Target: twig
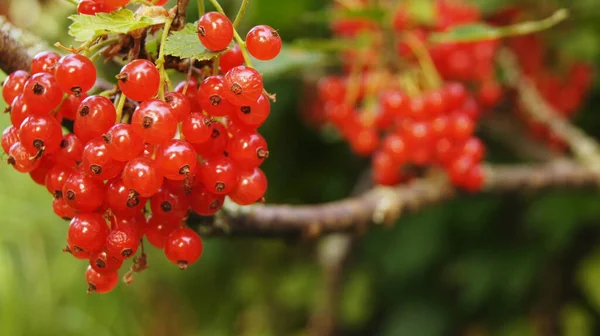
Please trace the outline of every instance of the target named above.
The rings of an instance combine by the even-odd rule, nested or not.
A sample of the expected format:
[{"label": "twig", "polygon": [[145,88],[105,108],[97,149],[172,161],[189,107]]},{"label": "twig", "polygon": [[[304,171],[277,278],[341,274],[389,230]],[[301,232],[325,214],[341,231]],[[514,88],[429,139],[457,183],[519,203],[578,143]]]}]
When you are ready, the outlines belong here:
[{"label": "twig", "polygon": [[[314,237],[327,233],[338,232],[351,232],[366,225],[392,223],[407,211],[415,211],[455,196],[457,191],[444,175],[438,174],[414,180],[407,184],[392,188],[375,188],[359,196],[319,205],[257,205],[241,207],[227,201],[224,211],[220,212],[214,222],[203,220],[198,217],[191,217],[189,225],[198,224],[202,233],[206,235],[230,235],[275,237],[304,235]],[[596,186],[598,182],[598,174],[591,169],[569,161],[558,160],[549,163],[534,165],[486,166],[486,183],[483,191],[494,192],[525,191],[560,186]]]},{"label": "twig", "polygon": [[11,35],[10,27],[4,26],[5,29],[0,30],[0,68],[7,73],[10,73],[17,70],[24,70],[29,71],[30,64],[32,59],[25,48],[14,38]]},{"label": "twig", "polygon": [[177,31],[183,29],[185,25],[187,22],[187,10],[189,3],[190,0],[178,0],[177,3],[177,7],[175,16],[172,23],[171,30],[173,30]]}]

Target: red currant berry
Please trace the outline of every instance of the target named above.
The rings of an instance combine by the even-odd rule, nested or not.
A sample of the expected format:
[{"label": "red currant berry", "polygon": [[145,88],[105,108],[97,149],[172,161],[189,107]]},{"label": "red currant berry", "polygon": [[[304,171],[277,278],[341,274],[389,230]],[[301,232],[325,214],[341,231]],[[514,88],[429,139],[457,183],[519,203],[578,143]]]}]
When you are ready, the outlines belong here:
[{"label": "red currant berry", "polygon": [[23,122],[19,130],[19,138],[24,147],[28,150],[31,155],[39,155],[43,153],[49,154],[57,152],[60,148],[60,144],[62,140],[62,128],[59,122],[49,114],[44,116],[31,116],[26,118]]},{"label": "red currant berry", "polygon": [[206,186],[208,191],[218,194],[227,194],[238,184],[238,169],[230,158],[222,157],[215,157],[207,160],[202,164],[199,173],[200,180],[204,186]]},{"label": "red currant berry", "polygon": [[49,170],[45,178],[45,185],[47,190],[56,198],[63,198],[63,189],[64,185],[74,171],[74,169],[59,163]]},{"label": "red currant berry", "polygon": [[185,141],[172,139],[168,141],[158,148],[156,158],[155,160],[162,175],[171,180],[184,180],[195,169],[197,162],[197,155],[192,145]]},{"label": "red currant berry", "polygon": [[137,101],[143,101],[151,98],[155,96],[160,86],[160,75],[158,70],[152,62],[142,59],[138,59],[129,63],[122,68],[120,73],[117,77],[120,90],[130,99]]},{"label": "red currant berry", "polygon": [[130,0],[93,0],[97,2],[102,2],[106,5],[113,8],[123,7],[129,4]]},{"label": "red currant berry", "polygon": [[86,280],[88,284],[88,293],[101,293],[99,294],[107,293],[113,290],[116,286],[118,282],[119,277],[117,272],[101,273],[97,272],[89,265],[86,272]]},{"label": "red currant berry", "polygon": [[228,50],[221,55],[219,64],[221,72],[225,73],[234,67],[239,66],[244,64],[244,59],[240,47],[236,44],[234,47]]},{"label": "red currant berry", "polygon": [[153,144],[161,144],[174,137],[177,127],[177,121],[173,112],[168,104],[159,100],[151,99],[141,103],[133,114],[132,123],[134,130],[143,137],[144,141]]},{"label": "red currant berry", "polygon": [[201,184],[199,184],[193,188],[190,195],[190,206],[194,212],[200,215],[205,216],[211,216],[218,212],[222,207],[224,203],[225,195],[218,195],[210,192]]},{"label": "red currant berry", "polygon": [[93,63],[85,56],[77,54],[70,54],[62,57],[57,63],[54,75],[57,83],[63,92],[77,96],[90,90],[94,86],[97,75],[96,69]]},{"label": "red currant berry", "polygon": [[18,129],[15,127],[11,125],[6,128],[3,132],[2,137],[2,147],[5,153],[8,154],[10,149],[14,143],[19,142]]},{"label": "red currant berry", "polygon": [[116,259],[123,260],[129,259],[134,256],[137,252],[140,243],[140,239],[139,234],[135,231],[130,229],[130,230],[117,229],[112,231],[111,231],[106,240],[106,244],[105,248],[107,255]]},{"label": "red currant berry", "polygon": [[43,72],[51,74],[54,74],[54,69],[60,58],[60,55],[54,52],[48,51],[44,51],[35,55],[32,60],[31,67],[31,74],[41,73]]},{"label": "red currant berry", "polygon": [[163,183],[163,177],[160,173],[156,164],[153,160],[143,157],[138,157],[128,162],[123,170],[123,176],[122,174],[123,181],[126,187],[133,190],[143,197],[150,197],[156,193],[159,190]]},{"label": "red currant berry", "polygon": [[169,190],[168,188],[162,187],[150,200],[150,206],[152,211],[153,217],[171,218],[175,222],[181,221],[187,216],[189,207],[189,202],[187,197],[183,191]]},{"label": "red currant berry", "polygon": [[239,182],[235,188],[228,194],[232,201],[240,205],[249,205],[259,201],[265,194],[267,187],[267,178],[261,169],[257,168],[251,168],[251,169],[240,172],[239,177]]},{"label": "red currant berry", "polygon": [[218,51],[226,49],[232,41],[234,32],[233,26],[230,20],[223,14],[216,12],[208,12],[200,17],[197,27],[197,33],[201,43],[203,44],[206,49],[213,51]]},{"label": "red currant berry", "polygon": [[9,156],[6,162],[19,172],[24,173],[28,173],[36,169],[39,165],[41,161],[32,157],[29,152],[20,142],[15,142],[11,147],[8,153]]},{"label": "red currant berry", "polygon": [[214,116],[225,116],[230,115],[234,112],[234,107],[230,102],[225,99],[224,95],[225,93],[224,80],[222,76],[209,76],[201,83],[198,92],[198,102],[203,110]]},{"label": "red currant berry", "polygon": [[99,252],[103,249],[106,239],[109,233],[109,229],[102,215],[97,213],[82,213],[76,215],[71,221],[68,230],[68,240],[74,247],[89,253]]},{"label": "red currant berry", "polygon": [[57,161],[66,166],[73,167],[77,165],[81,160],[84,148],[83,144],[76,135],[72,134],[65,134],[60,143],[60,149],[56,153]]},{"label": "red currant berry", "polygon": [[192,78],[188,81],[183,81],[178,84],[175,88],[174,92],[183,93],[187,98],[190,103],[191,107],[191,112],[201,112],[201,108],[198,103],[197,90],[198,92],[198,84],[195,79]]},{"label": "red currant berry", "polygon": [[11,122],[14,127],[19,128],[24,120],[30,115],[31,115],[31,111],[28,104],[25,101],[22,94],[16,97],[11,104],[10,109],[10,116]]},{"label": "red currant berry", "polygon": [[106,274],[116,272],[122,267],[123,261],[112,257],[108,255],[106,251],[99,251],[101,252],[91,253],[89,259],[90,266],[98,273],[102,274]]},{"label": "red currant berry", "polygon": [[69,95],[66,101],[64,101],[59,111],[59,115],[66,119],[71,120],[75,120],[78,112],[78,109],[82,102],[84,100],[88,97],[87,93],[83,92],[78,96],[73,95]]},{"label": "red currant berry", "polygon": [[107,145],[107,150],[109,154],[114,160],[121,161],[128,161],[140,155],[144,148],[144,143],[142,137],[134,131],[132,125],[128,124],[119,123],[110,128],[110,129],[103,137],[103,138]]},{"label": "red currant berry", "polygon": [[225,91],[223,93],[225,98],[234,105],[241,106],[250,105],[257,102],[263,91],[263,81],[261,76],[255,69],[245,66],[238,66],[225,73],[224,80]]},{"label": "red currant berry", "polygon": [[148,241],[155,247],[159,249],[163,249],[168,237],[172,232],[178,228],[178,223],[174,223],[168,218],[163,218],[155,216],[151,216],[148,221],[145,231],[145,235]]},{"label": "red currant berry", "polygon": [[125,163],[123,162],[113,160],[109,154],[107,149],[107,145],[102,137],[98,137],[91,140],[87,143],[83,150],[81,166],[84,172],[93,178],[99,180],[108,180],[116,177],[120,174]]},{"label": "red currant berry", "polygon": [[197,154],[201,156],[205,159],[217,156],[222,156],[227,146],[229,140],[226,128],[220,123],[216,122],[211,125],[211,133],[210,137],[208,141],[200,144],[196,144],[192,143]]},{"label": "red currant berry", "polygon": [[34,170],[29,173],[30,176],[35,183],[42,186],[45,186],[45,179],[50,169],[54,167],[56,163],[56,158],[51,155],[49,156],[44,156],[39,159],[40,163],[38,167]]},{"label": "red currant berry", "polygon": [[190,265],[196,262],[201,257],[203,249],[202,239],[200,237],[196,232],[188,228],[180,228],[173,231],[166,240],[164,250],[167,257],[171,262],[177,265],[182,269],[186,269]]},{"label": "red currant berry", "polygon": [[230,158],[239,166],[244,169],[247,169],[257,167],[261,165],[265,159],[269,157],[269,153],[266,140],[257,132],[243,132],[233,136],[228,143],[228,153]]},{"label": "red currant berry", "polygon": [[183,135],[188,142],[196,144],[204,143],[210,139],[213,129],[212,124],[217,123],[214,119],[201,113],[192,113],[183,121],[182,126],[182,131]]},{"label": "red currant berry", "polygon": [[263,124],[267,119],[270,113],[270,104],[269,100],[265,95],[261,95],[255,103],[247,105],[240,106],[235,108],[235,116],[236,120],[238,120],[244,125],[251,128],[257,128]]},{"label": "red currant berry", "polygon": [[165,95],[165,102],[167,102],[171,108],[178,122],[183,121],[191,112],[191,105],[187,97],[181,93],[175,92],[171,92]]},{"label": "red currant berry", "polygon": [[17,70],[9,75],[6,79],[3,84],[2,93],[4,101],[8,104],[11,104],[16,97],[22,93],[25,85],[30,75],[25,71],[21,70]]},{"label": "red currant berry", "polygon": [[394,159],[389,153],[381,151],[377,151],[373,156],[372,166],[373,168],[373,173],[372,175],[374,183],[380,185],[386,185],[390,186],[395,185],[401,182],[401,177],[399,171],[399,166]]},{"label": "red currant berry", "polygon": [[74,217],[76,216],[76,211],[68,205],[64,199],[62,198],[54,198],[53,201],[52,205],[54,213],[59,217],[66,220],[70,220]]},{"label": "red currant berry", "polygon": [[122,179],[121,178],[117,178],[110,181],[106,185],[106,198],[107,206],[111,209],[113,213],[119,216],[132,216],[134,215],[144,208],[147,198],[142,197],[134,191],[126,187]]},{"label": "red currant berry", "polygon": [[101,181],[93,179],[82,172],[73,172],[64,184],[62,192],[64,198],[71,207],[80,212],[86,212],[95,211],[103,205],[105,194],[104,185]]},{"label": "red currant berry", "polygon": [[46,73],[37,73],[30,77],[25,84],[23,92],[23,96],[33,114],[46,114],[59,106],[62,100],[63,94],[55,80],[53,75]]},{"label": "red currant berry", "polygon": [[282,46],[282,40],[277,31],[270,27],[265,25],[259,25],[252,28],[247,34],[246,39],[246,43],[249,53],[256,58],[264,61],[274,59],[279,53]]},{"label": "red currant berry", "polygon": [[92,139],[102,135],[110,129],[116,123],[116,110],[113,104],[108,98],[101,96],[90,96],[82,101],[78,109],[74,127],[74,132],[85,144]]}]

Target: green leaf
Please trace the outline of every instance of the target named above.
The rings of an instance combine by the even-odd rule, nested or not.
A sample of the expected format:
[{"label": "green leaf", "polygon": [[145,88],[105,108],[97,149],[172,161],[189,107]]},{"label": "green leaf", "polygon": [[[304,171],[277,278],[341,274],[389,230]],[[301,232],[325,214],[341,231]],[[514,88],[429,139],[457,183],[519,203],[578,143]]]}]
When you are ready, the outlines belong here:
[{"label": "green leaf", "polygon": [[501,27],[496,27],[488,25],[484,23],[475,23],[456,26],[449,30],[442,32],[430,34],[429,41],[433,43],[460,42],[471,42],[485,40],[491,40],[504,37],[529,34],[550,28],[564,20],[568,17],[569,13],[567,9],[560,9],[551,16],[545,19],[538,21],[532,21],[520,23],[513,25]]},{"label": "green leaf", "polygon": [[198,60],[209,60],[228,49],[228,48],[222,51],[214,52],[203,47],[198,38],[196,25],[189,23],[182,30],[172,33],[167,39],[164,51],[166,55],[170,55],[182,58],[194,58]]},{"label": "green leaf", "polygon": [[272,77],[295,71],[313,67],[325,63],[326,59],[325,55],[319,52],[303,50],[298,48],[284,46],[279,54],[275,59],[268,61],[255,61],[254,66],[264,77]]},{"label": "green leaf", "polygon": [[167,17],[150,17],[144,16],[136,17],[132,11],[127,9],[122,9],[111,13],[99,13],[94,16],[86,15],[72,15],[68,18],[73,21],[69,28],[69,34],[79,42],[85,42],[106,34],[125,34],[135,30],[164,23]]}]

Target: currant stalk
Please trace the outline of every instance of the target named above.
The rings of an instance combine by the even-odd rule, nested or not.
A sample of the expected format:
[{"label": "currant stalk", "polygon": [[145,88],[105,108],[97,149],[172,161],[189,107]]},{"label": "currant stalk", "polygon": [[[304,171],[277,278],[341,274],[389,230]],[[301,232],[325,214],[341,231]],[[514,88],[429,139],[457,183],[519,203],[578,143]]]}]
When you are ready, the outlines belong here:
[{"label": "currant stalk", "polygon": [[170,28],[173,22],[174,17],[169,17],[165,22],[161,39],[159,51],[159,56],[156,62],[156,66],[159,71],[160,75],[160,84],[158,94],[159,98],[163,101],[165,100],[165,83],[167,80],[167,76],[166,71],[164,66],[165,60],[165,54],[164,50],[166,43],[167,38],[169,34]]}]

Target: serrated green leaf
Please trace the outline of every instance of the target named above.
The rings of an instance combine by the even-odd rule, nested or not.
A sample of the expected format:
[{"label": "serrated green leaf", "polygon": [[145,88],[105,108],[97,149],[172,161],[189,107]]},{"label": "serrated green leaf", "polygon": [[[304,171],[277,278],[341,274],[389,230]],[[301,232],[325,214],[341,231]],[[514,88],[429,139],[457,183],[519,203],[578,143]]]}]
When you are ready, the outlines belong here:
[{"label": "serrated green leaf", "polygon": [[69,34],[79,42],[85,42],[93,39],[99,36],[107,34],[125,34],[135,30],[166,22],[166,17],[148,17],[146,16],[136,17],[132,11],[127,9],[122,9],[111,13],[99,13],[94,16],[86,15],[72,15],[68,18],[73,21],[69,28]]},{"label": "serrated green leaf", "polygon": [[170,55],[182,58],[194,58],[198,60],[208,60],[225,51],[214,52],[206,49],[200,42],[198,37],[196,25],[192,24],[187,24],[182,30],[172,33],[167,39],[164,51],[166,55]]},{"label": "serrated green leaf", "polygon": [[449,30],[441,32],[430,34],[429,41],[433,43],[460,42],[471,42],[496,39],[504,37],[529,34],[547,29],[555,25],[564,20],[568,17],[568,10],[564,9],[560,9],[551,16],[545,19],[538,21],[532,21],[520,23],[513,25],[501,27],[496,27],[483,23],[475,23],[456,26]]},{"label": "serrated green leaf", "polygon": [[255,68],[265,77],[272,77],[277,76],[297,70],[300,70],[313,67],[326,61],[326,58],[324,54],[319,52],[303,50],[298,48],[284,46],[278,56],[273,60],[261,62],[257,60],[254,64]]}]

